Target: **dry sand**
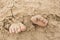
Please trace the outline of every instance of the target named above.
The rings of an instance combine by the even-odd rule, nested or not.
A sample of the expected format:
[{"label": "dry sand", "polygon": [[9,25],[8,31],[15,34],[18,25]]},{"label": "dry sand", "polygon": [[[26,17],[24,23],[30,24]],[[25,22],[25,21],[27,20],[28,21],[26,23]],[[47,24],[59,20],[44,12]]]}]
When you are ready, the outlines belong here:
[{"label": "dry sand", "polygon": [[[0,0],[0,40],[60,40],[60,0]],[[21,22],[27,26],[27,30],[24,32],[23,32],[16,34],[11,34],[3,27],[6,27],[10,25],[14,22],[18,22],[17,21]],[[43,28],[40,27],[36,25],[33,25],[30,20],[30,18],[34,15],[41,15],[46,18],[49,22],[47,27]]]}]

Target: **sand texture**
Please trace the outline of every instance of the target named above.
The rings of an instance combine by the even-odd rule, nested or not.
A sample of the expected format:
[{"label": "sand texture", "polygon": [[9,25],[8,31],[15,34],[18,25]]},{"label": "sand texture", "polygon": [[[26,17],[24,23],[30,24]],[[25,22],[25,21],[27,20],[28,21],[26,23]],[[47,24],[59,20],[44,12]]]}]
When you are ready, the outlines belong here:
[{"label": "sand texture", "polygon": [[[60,40],[60,0],[0,0],[0,40]],[[13,23],[18,21],[19,22],[21,22],[27,26],[27,30],[24,32],[23,32],[16,34],[11,34],[3,27],[7,27],[11,25]],[[35,15],[40,15],[47,19],[49,21],[47,27],[43,28],[40,27],[36,25],[33,25],[31,21],[30,20],[31,17]]]}]

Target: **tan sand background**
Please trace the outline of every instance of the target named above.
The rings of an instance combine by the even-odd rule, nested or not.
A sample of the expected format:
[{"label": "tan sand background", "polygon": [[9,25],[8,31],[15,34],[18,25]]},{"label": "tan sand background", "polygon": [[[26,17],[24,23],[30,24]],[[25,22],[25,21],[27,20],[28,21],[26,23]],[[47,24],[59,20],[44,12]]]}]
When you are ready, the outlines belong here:
[{"label": "tan sand background", "polygon": [[[60,40],[60,0],[0,0],[0,40]],[[6,27],[12,24],[13,22],[17,22],[17,21],[21,22],[27,26],[27,30],[24,32],[23,32],[16,34],[11,34],[3,27],[7,26]],[[34,15],[41,15],[49,21],[48,26],[44,28],[42,28],[36,25],[33,25],[30,20],[30,18]],[[10,23],[11,21],[12,23]]]}]

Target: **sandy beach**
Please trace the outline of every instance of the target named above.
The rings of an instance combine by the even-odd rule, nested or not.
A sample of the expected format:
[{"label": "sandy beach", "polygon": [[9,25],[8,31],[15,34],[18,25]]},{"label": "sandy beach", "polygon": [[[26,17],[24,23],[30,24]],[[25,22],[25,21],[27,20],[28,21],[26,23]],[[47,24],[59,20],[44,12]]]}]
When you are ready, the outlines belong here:
[{"label": "sandy beach", "polygon": [[[60,40],[60,0],[0,0],[0,40]],[[24,32],[23,32],[16,34],[11,34],[7,31],[9,30],[7,30],[3,27],[6,27],[13,23],[13,22],[17,22],[17,21],[21,22],[27,26],[27,30]],[[35,15],[40,15],[47,19],[48,21],[48,25],[47,26],[43,28],[36,25],[33,25],[30,19],[33,15],[34,16]],[[12,21],[12,23],[9,22]],[[8,23],[9,23],[9,24],[8,25]]]}]

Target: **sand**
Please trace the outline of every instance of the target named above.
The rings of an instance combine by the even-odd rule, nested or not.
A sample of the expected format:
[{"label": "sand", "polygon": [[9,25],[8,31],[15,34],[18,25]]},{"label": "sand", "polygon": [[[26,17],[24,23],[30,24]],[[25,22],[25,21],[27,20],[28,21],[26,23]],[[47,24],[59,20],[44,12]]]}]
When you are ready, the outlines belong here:
[{"label": "sand", "polygon": [[[60,40],[60,0],[0,0],[0,40]],[[11,34],[3,27],[8,27],[10,25],[15,22],[18,22],[16,21],[21,22],[27,26],[27,30],[24,32],[23,32],[16,34]],[[40,15],[47,19],[49,21],[47,26],[44,28],[40,27],[36,25],[33,25],[31,21],[30,20],[31,17],[35,15]]]}]

